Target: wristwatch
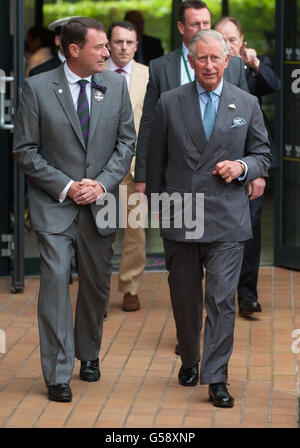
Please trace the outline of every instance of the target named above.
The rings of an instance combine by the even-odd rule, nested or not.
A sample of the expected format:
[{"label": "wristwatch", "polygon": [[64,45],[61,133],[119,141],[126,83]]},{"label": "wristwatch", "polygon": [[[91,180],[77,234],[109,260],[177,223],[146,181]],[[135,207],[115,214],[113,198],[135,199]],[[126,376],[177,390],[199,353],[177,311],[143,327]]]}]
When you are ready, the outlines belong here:
[{"label": "wristwatch", "polygon": [[239,161],[241,165],[242,171],[243,174],[246,170],[246,168],[243,162]]}]

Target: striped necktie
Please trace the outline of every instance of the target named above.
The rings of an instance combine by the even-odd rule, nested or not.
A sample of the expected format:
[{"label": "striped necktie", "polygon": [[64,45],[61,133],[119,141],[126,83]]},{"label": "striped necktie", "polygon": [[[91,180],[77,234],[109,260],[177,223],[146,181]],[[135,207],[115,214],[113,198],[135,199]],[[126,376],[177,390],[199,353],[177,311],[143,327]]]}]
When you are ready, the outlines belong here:
[{"label": "striped necktie", "polygon": [[212,99],[213,97],[212,92],[206,92],[208,99],[205,109],[203,119],[203,124],[207,140],[209,140],[214,128],[216,116],[216,109],[214,104],[213,103]]},{"label": "striped necktie", "polygon": [[77,82],[80,86],[80,92],[78,98],[77,113],[80,123],[84,140],[87,147],[88,140],[89,124],[89,105],[87,96],[86,91],[86,86],[88,82],[87,80],[82,79]]}]

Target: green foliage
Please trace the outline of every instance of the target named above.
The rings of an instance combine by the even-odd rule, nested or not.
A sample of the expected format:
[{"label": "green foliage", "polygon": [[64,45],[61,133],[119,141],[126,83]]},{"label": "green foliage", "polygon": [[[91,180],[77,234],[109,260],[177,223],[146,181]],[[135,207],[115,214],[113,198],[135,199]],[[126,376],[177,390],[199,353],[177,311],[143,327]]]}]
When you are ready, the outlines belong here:
[{"label": "green foliage", "polygon": [[46,25],[59,18],[77,15],[91,17],[101,22],[107,29],[112,22],[118,20],[123,20],[125,13],[129,10],[139,10],[143,13],[145,21],[145,33],[160,38],[166,52],[170,51],[171,17],[172,0],[146,0],[142,1],[136,0],[128,1],[124,0],[118,1],[99,1],[85,0],[75,3],[66,2],[61,2],[54,4],[45,4],[43,9],[44,13],[44,23]]},{"label": "green foliage", "polygon": [[248,47],[255,48],[259,54],[266,54],[270,55],[274,51],[275,41],[275,0],[229,0],[230,15],[238,19],[242,26],[244,33],[244,40],[248,42]]},{"label": "green foliage", "polygon": [[[81,1],[75,0],[64,1],[60,0],[45,0],[44,9],[45,26],[46,25],[62,17],[77,15],[92,17],[100,21],[107,29],[114,20],[122,20],[127,10],[136,9],[142,11],[145,19],[145,33],[160,38],[166,52],[170,52],[171,20],[172,0],[101,0],[85,0]],[[230,15],[237,18],[241,22],[248,46],[254,48],[261,54],[270,54],[274,51],[275,27],[275,0],[229,0],[229,7]],[[222,9],[222,0],[208,0],[208,5],[212,15],[212,24],[221,17]]]}]

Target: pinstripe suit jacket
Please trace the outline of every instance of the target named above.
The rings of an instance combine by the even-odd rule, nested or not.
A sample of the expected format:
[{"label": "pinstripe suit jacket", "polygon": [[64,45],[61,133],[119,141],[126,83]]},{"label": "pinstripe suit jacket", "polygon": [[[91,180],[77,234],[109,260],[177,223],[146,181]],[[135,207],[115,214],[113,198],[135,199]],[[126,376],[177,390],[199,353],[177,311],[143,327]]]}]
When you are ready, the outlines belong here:
[{"label": "pinstripe suit jacket", "polygon": [[[92,88],[88,146],[85,146],[79,121],[65,74],[63,64],[56,69],[28,78],[25,82],[18,111],[15,129],[13,154],[15,159],[27,176],[31,222],[33,230],[54,233],[60,233],[70,226],[77,214],[79,207],[68,195],[63,203],[59,203],[59,196],[70,180],[79,181],[83,178],[93,179],[101,183],[109,193],[115,195],[117,203],[119,184],[129,170],[135,143],[135,134],[132,110],[125,78],[107,71],[94,75],[94,81],[107,88],[103,100],[97,102]],[[90,206],[95,220],[100,207],[93,202]],[[114,232],[115,228],[97,228],[102,235]]]},{"label": "pinstripe suit jacket", "polygon": [[[195,82],[187,84],[171,91],[162,94],[155,111],[147,163],[147,188],[149,193],[174,192],[183,193],[192,193],[194,206],[196,193],[204,193],[204,234],[197,242],[231,242],[248,240],[252,235],[247,188],[247,183],[236,180],[227,185],[221,177],[212,174],[218,161],[239,159],[246,162],[248,169],[247,182],[262,176],[267,176],[271,158],[270,147],[261,111],[257,98],[224,81],[214,129],[208,142],[203,127],[197,90]],[[181,228],[162,229],[162,236],[168,239],[185,242],[187,229],[184,223]],[[234,119],[239,117],[245,120],[245,124],[237,127],[232,127]],[[229,104],[234,104],[236,109],[229,108]]]},{"label": "pinstripe suit jacket", "polygon": [[[149,81],[146,92],[140,128],[137,141],[136,154],[135,182],[144,182],[146,179],[146,163],[151,126],[155,106],[161,94],[166,91],[179,87],[181,84],[180,78],[181,56],[180,49],[177,49],[172,52],[161,57],[151,61],[149,67]],[[243,61],[240,57],[230,56],[228,67],[224,70],[224,79],[236,86],[248,92],[248,86],[246,81]]]}]

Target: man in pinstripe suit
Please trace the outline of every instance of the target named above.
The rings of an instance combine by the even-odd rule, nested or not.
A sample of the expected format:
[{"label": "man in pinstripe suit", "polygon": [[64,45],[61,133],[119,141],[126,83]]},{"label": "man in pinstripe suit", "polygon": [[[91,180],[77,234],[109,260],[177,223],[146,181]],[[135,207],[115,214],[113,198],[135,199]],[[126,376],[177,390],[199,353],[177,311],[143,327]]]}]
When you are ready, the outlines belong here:
[{"label": "man in pinstripe suit", "polygon": [[[243,242],[251,238],[252,233],[247,190],[247,183],[258,177],[267,176],[271,158],[270,147],[261,111],[257,99],[224,80],[222,76],[230,58],[224,39],[220,33],[207,29],[199,32],[191,39],[189,50],[189,61],[196,74],[196,81],[162,94],[155,111],[147,164],[147,183],[148,193],[175,193],[184,199],[191,194],[193,219],[202,216],[204,224],[202,234],[192,236],[185,217],[186,208],[182,209],[182,227],[177,226],[179,215],[171,212],[176,209],[175,204],[169,207],[170,218],[168,226],[164,226],[164,207],[163,203],[161,232],[164,242],[166,264],[169,274],[170,294],[176,326],[182,366],[179,372],[179,383],[185,386],[197,385],[203,305],[202,284],[204,266],[206,270],[205,302],[207,315],[205,326],[204,343],[200,372],[200,384],[209,384],[209,397],[216,407],[233,407],[234,400],[227,390],[228,368],[229,359],[232,351],[235,316],[235,296],[243,255]],[[204,209],[198,209],[197,194],[204,194]]]}]

